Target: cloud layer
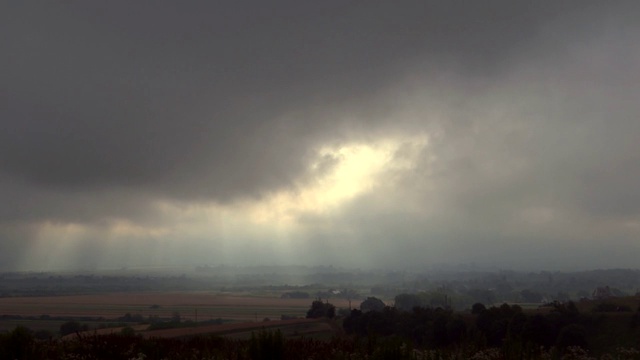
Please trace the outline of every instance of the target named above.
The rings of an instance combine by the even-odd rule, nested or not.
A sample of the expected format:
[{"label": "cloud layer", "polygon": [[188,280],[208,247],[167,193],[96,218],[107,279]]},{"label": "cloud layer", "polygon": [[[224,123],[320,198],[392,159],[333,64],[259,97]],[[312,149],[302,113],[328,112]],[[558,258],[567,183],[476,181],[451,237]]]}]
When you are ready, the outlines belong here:
[{"label": "cloud layer", "polygon": [[135,2],[2,5],[0,27],[2,95],[0,99],[0,269],[99,267],[212,263],[325,263],[360,266],[426,266],[437,263],[477,262],[502,266],[555,268],[633,266],[640,251],[640,120],[640,85],[639,6],[635,1],[596,2],[450,1],[399,4],[286,1],[274,3],[250,2]]}]

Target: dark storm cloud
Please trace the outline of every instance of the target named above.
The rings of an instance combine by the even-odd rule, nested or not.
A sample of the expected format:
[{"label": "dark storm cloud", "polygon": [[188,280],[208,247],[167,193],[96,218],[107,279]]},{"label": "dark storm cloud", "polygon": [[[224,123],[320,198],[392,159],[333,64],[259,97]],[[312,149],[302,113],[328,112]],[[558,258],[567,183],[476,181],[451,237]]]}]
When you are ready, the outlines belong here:
[{"label": "dark storm cloud", "polygon": [[[152,206],[158,200],[228,203],[288,188],[309,175],[307,168],[316,148],[324,145],[370,140],[385,134],[426,131],[433,136],[423,164],[402,179],[403,189],[388,192],[397,200],[436,202],[442,213],[425,224],[426,214],[405,212],[392,206],[397,215],[379,219],[366,199],[341,213],[349,220],[356,216],[363,221],[344,225],[355,238],[384,237],[402,236],[402,228],[415,227],[404,246],[410,251],[424,232],[465,243],[480,226],[489,240],[523,207],[548,207],[590,218],[624,219],[637,216],[640,196],[633,180],[638,178],[638,56],[637,40],[639,7],[636,1],[453,1],[405,2],[283,1],[173,2],[125,2],[5,3],[0,6],[0,124],[0,234],[4,248],[16,248],[16,239],[29,239],[28,225],[39,221],[98,224],[112,218],[126,218],[149,224],[169,221]],[[336,159],[326,158],[318,172],[330,169]],[[437,194],[427,191],[419,184],[435,183]]]},{"label": "dark storm cloud", "polygon": [[[572,9],[567,4],[544,6],[506,1],[483,3],[446,2],[410,3],[400,6],[384,3],[326,3],[313,5],[296,2],[269,4],[263,2],[193,3],[119,3],[5,4],[3,27],[3,96],[2,169],[5,174],[38,186],[72,189],[94,189],[108,187],[142,187],[173,195],[223,199],[285,185],[300,171],[308,147],[332,134],[339,119],[323,118],[322,113],[334,114],[370,104],[365,100],[404,72],[402,67],[417,64],[427,67],[446,62],[473,76],[498,71],[508,63],[509,55],[532,36],[541,22]],[[282,119],[285,114],[297,110],[295,119]]]}]

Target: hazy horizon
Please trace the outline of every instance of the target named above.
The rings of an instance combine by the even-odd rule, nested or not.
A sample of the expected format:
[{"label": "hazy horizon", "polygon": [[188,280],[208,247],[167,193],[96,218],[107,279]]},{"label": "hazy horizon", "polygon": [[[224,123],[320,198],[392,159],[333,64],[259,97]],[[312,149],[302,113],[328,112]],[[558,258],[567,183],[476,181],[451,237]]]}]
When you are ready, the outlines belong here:
[{"label": "hazy horizon", "polygon": [[148,2],[13,2],[0,5],[1,91],[0,102],[0,271],[131,268],[152,266],[243,265],[328,265],[353,268],[413,268],[472,263],[510,269],[570,270],[604,268],[637,268],[640,255],[640,31],[640,1],[581,1],[541,2],[492,0],[479,2],[455,1],[322,3],[292,1]]}]

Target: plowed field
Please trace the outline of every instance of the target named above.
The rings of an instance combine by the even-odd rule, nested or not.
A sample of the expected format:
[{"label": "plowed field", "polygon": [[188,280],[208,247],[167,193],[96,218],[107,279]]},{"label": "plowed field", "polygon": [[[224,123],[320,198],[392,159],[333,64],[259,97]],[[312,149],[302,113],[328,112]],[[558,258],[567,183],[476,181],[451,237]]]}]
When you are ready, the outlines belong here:
[{"label": "plowed field", "polygon": [[[0,298],[0,315],[41,316],[39,315],[85,317],[102,317],[111,319],[123,316],[127,313],[148,316],[170,317],[179,312],[182,319],[197,320],[201,321],[219,318],[238,321],[262,321],[265,317],[274,320],[279,320],[281,315],[304,316],[314,299],[283,299],[275,297],[264,297],[236,296],[223,294],[201,293],[129,293],[94,295]],[[330,299],[331,303],[338,307],[348,307],[348,301],[341,299]]]}]

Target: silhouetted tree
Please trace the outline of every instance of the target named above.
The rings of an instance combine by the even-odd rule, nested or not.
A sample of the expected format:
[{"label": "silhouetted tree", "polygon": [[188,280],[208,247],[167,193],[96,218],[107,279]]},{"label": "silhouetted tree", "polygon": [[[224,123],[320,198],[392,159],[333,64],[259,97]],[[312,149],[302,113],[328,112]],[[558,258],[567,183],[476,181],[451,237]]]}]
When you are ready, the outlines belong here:
[{"label": "silhouetted tree", "polygon": [[329,303],[325,303],[321,301],[317,300],[312,303],[311,307],[308,311],[306,317],[309,318],[319,318],[324,317],[331,318],[335,317],[335,306]]},{"label": "silhouetted tree", "polygon": [[375,311],[382,311],[385,307],[386,306],[383,301],[375,297],[368,297],[367,299],[360,304],[360,310],[364,312]]},{"label": "silhouetted tree", "polygon": [[471,313],[475,315],[479,314],[486,309],[485,305],[484,305],[481,303],[477,303],[473,304],[471,309]]}]

